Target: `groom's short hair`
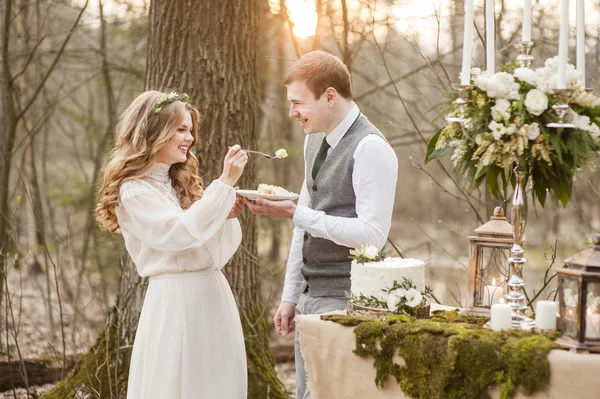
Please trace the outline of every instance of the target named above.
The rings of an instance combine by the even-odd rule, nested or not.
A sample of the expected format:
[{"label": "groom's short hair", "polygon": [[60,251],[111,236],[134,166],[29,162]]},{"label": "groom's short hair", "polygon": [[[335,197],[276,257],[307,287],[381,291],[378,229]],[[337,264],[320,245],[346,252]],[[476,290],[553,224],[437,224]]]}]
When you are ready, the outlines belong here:
[{"label": "groom's short hair", "polygon": [[318,98],[331,86],[343,97],[352,100],[352,90],[351,77],[347,68],[339,58],[329,53],[322,51],[313,51],[304,55],[295,62],[290,68],[283,84],[287,85],[295,81],[303,81],[311,92]]}]

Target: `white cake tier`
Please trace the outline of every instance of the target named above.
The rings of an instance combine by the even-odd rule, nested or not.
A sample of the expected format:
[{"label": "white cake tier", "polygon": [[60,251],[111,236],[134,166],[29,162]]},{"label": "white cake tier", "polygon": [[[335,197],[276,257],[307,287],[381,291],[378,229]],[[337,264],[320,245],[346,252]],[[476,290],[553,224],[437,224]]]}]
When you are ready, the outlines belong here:
[{"label": "white cake tier", "polygon": [[356,295],[374,296],[382,300],[386,300],[388,296],[381,290],[386,290],[392,287],[394,280],[401,284],[403,277],[411,279],[413,283],[419,291],[423,291],[425,287],[425,278],[424,263],[422,260],[411,258],[387,258],[380,262],[371,262],[364,264],[359,264],[354,260],[351,266],[351,292]]}]

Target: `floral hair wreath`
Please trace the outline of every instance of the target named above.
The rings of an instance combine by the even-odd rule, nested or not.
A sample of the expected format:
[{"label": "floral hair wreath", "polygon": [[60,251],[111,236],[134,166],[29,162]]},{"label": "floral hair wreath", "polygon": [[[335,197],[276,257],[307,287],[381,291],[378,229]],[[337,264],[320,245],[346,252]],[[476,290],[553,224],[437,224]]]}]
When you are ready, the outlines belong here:
[{"label": "floral hair wreath", "polygon": [[156,103],[151,112],[150,117],[157,115],[163,108],[173,102],[177,101],[181,101],[186,103],[189,102],[190,98],[188,94],[184,93],[171,92],[167,96],[162,98]]}]

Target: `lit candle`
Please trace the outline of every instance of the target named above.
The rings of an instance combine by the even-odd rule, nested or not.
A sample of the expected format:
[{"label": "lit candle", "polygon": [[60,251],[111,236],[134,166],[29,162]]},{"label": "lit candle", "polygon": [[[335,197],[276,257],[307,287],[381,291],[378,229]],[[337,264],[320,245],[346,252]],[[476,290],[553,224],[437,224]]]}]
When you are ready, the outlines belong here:
[{"label": "lit candle", "polygon": [[461,85],[469,85],[470,82],[471,59],[473,36],[474,8],[474,0],[465,0],[464,30],[463,47],[462,69],[461,76]]},{"label": "lit candle", "polygon": [[561,12],[559,40],[559,59],[558,66],[557,89],[566,89],[566,71],[568,54],[569,28],[569,0],[561,0]]},{"label": "lit candle", "polygon": [[594,312],[588,306],[587,310],[586,321],[585,337],[587,338],[596,339],[600,338],[600,313]]},{"label": "lit candle", "polygon": [[584,0],[577,0],[576,16],[577,38],[577,69],[583,76],[583,83],[585,87],[585,21],[585,17]]},{"label": "lit candle", "polygon": [[511,312],[511,308],[509,304],[502,304],[498,303],[491,306],[491,326],[492,330],[497,331],[510,329],[512,324]]},{"label": "lit candle", "polygon": [[532,0],[524,0],[523,16],[522,37],[522,42],[527,42],[531,41],[531,29],[532,7]]},{"label": "lit candle", "polygon": [[535,325],[536,329],[541,330],[551,330],[556,329],[557,307],[556,302],[544,300],[545,301],[538,301],[536,307],[535,321]]},{"label": "lit candle", "polygon": [[485,10],[486,14],[486,68],[489,73],[494,74],[495,72],[495,15],[494,0],[486,0]]},{"label": "lit candle", "polygon": [[503,295],[503,289],[495,284],[497,279],[493,278],[492,285],[485,285],[483,295],[483,306],[490,306],[494,304],[499,303]]}]

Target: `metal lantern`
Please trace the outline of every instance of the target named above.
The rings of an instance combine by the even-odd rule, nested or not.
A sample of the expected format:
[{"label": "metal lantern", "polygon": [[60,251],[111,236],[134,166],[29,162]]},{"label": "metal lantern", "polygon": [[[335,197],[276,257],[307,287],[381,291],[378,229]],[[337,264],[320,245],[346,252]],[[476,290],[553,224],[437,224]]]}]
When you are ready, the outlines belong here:
[{"label": "metal lantern", "polygon": [[556,342],[561,345],[579,352],[600,352],[600,234],[596,234],[593,239],[593,247],[578,253],[565,261],[565,265],[557,270],[559,295],[559,328],[562,335]]},{"label": "metal lantern", "polygon": [[492,304],[502,302],[504,295],[504,287],[507,282],[509,273],[507,260],[514,242],[512,225],[507,222],[502,207],[496,207],[490,220],[475,230],[475,236],[468,236],[469,242],[469,253],[467,295],[467,308],[474,313],[489,313]]}]

